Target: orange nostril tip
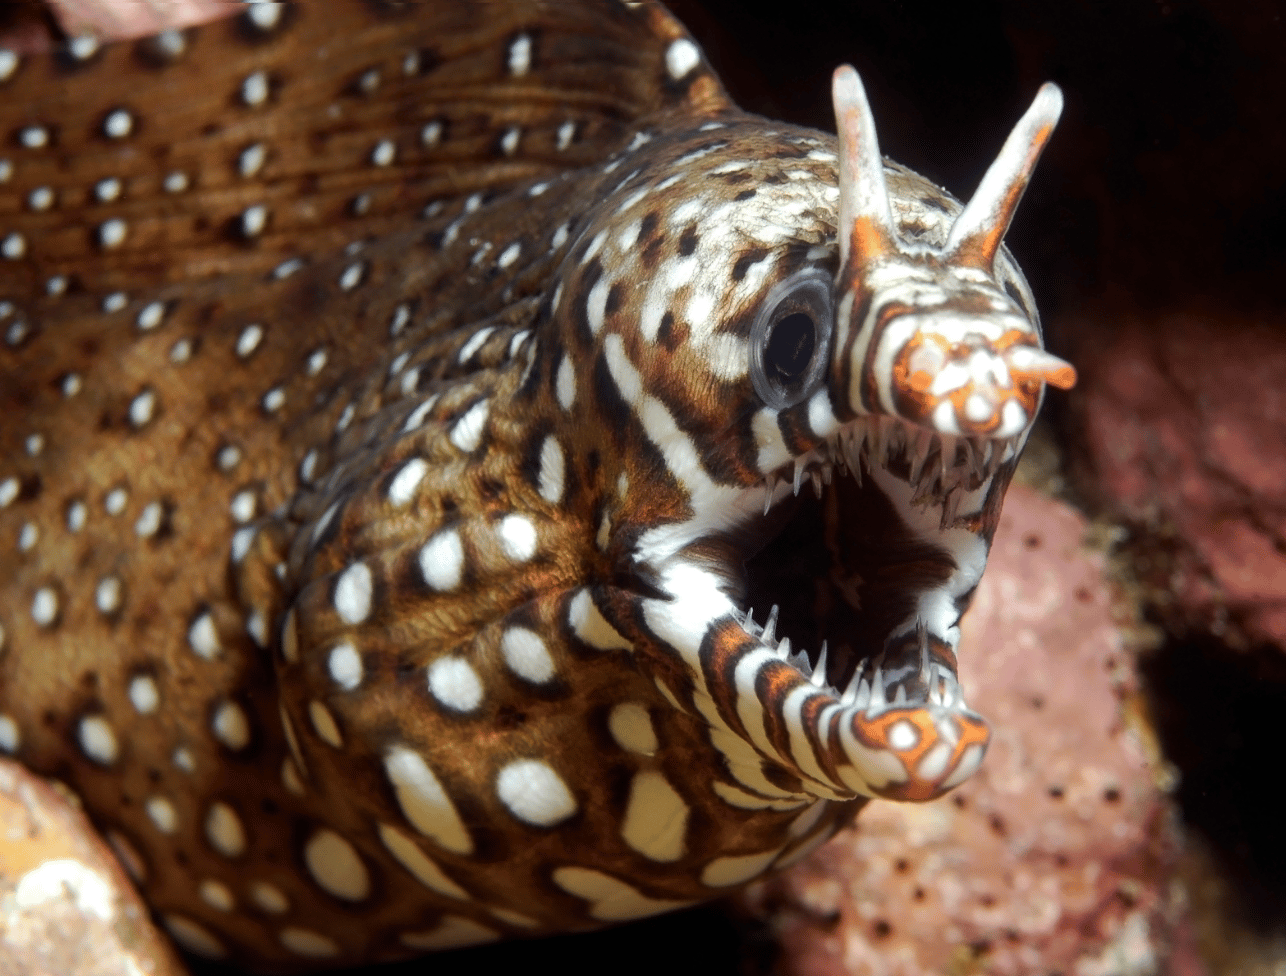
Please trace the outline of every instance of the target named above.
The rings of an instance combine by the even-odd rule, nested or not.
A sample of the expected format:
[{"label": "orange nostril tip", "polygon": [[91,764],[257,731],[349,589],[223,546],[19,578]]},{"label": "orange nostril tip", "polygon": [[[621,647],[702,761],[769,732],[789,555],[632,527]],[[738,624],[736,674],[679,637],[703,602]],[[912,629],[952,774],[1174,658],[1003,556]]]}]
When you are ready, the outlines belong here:
[{"label": "orange nostril tip", "polygon": [[1077,380],[1076,370],[1071,366],[1065,364],[1060,368],[1055,369],[1044,376],[1045,381],[1051,385],[1063,390],[1068,390],[1074,387]]}]

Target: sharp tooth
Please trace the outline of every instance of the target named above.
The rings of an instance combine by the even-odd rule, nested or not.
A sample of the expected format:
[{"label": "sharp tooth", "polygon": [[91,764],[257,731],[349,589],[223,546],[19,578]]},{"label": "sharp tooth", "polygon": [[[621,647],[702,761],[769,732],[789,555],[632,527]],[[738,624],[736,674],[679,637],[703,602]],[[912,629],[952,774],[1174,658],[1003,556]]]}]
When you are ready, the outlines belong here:
[{"label": "sharp tooth", "polygon": [[885,695],[882,670],[877,664],[874,670],[875,671],[871,690],[870,703],[867,709],[868,713],[873,709],[882,709],[888,704]]},{"label": "sharp tooth", "polygon": [[862,696],[865,682],[862,676],[862,668],[860,664],[855,671],[840,698],[841,704],[846,706],[856,704]]},{"label": "sharp tooth", "polygon": [[825,640],[822,643],[818,658],[817,664],[811,675],[811,681],[814,686],[821,688],[826,686],[827,680],[827,652],[828,646]]},{"label": "sharp tooth", "polygon": [[939,530],[944,531],[954,524],[963,494],[963,488],[957,485],[948,492],[944,500]]},{"label": "sharp tooth", "polygon": [[[815,495],[819,500],[823,495],[823,481],[829,484],[829,478],[821,474],[817,470],[813,470],[810,475]],[[830,470],[828,466],[825,470],[828,474]]]},{"label": "sharp tooth", "polygon": [[779,611],[779,606],[774,604],[769,614],[761,635],[762,643],[769,645],[773,644],[775,639],[775,629],[777,624]]},{"label": "sharp tooth", "polygon": [[766,516],[771,508],[776,487],[776,477],[771,475],[765,481],[765,498],[763,514]]},{"label": "sharp tooth", "polygon": [[801,459],[796,459],[794,463],[793,482],[793,491],[795,496],[798,497],[801,487],[804,464]]},{"label": "sharp tooth", "polygon": [[752,636],[757,637],[759,633],[760,629],[753,619],[753,608],[748,608],[746,612],[745,618],[742,624],[744,630]]},{"label": "sharp tooth", "polygon": [[833,470],[831,464],[825,464],[821,470],[821,478],[824,485],[828,486],[832,484],[833,478]]},{"label": "sharp tooth", "polygon": [[930,702],[939,706],[943,704],[943,700],[938,666],[936,663],[930,666],[927,682],[928,696]]},{"label": "sharp tooth", "polygon": [[918,486],[927,459],[933,442],[933,433],[922,429],[917,432],[910,459],[909,484],[914,488]]},{"label": "sharp tooth", "polygon": [[777,646],[775,652],[780,659],[789,662],[791,649],[791,643],[789,637],[784,637]]},{"label": "sharp tooth", "polygon": [[865,710],[869,709],[871,702],[871,685],[863,678],[858,682],[856,690],[851,702],[853,706],[859,710]]},{"label": "sharp tooth", "polygon": [[907,701],[907,696],[905,686],[900,684],[898,687],[893,704],[896,706],[905,706]]},{"label": "sharp tooth", "polygon": [[930,664],[928,634],[926,626],[922,622],[917,625],[917,631],[920,653],[920,676],[927,677]]}]

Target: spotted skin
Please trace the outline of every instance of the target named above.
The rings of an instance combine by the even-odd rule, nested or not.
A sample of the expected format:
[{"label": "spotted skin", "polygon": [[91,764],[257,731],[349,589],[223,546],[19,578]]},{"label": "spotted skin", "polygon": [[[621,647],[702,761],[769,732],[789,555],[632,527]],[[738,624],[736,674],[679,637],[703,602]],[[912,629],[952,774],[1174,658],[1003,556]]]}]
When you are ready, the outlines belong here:
[{"label": "spotted skin", "polygon": [[716,897],[817,847],[873,796],[928,800],[966,778],[981,761],[988,734],[954,679],[959,618],[981,573],[1005,488],[1045,382],[1068,385],[1071,369],[1041,350],[1032,294],[1000,242],[1058,108],[1042,93],[969,207],[880,156],[856,74],[836,73],[839,139],[745,115],[732,106],[684,29],[654,4],[436,4],[263,5],[172,38],[0,61],[6,195],[0,201],[0,537],[11,549],[0,599],[0,749],[74,788],[176,942],[196,954],[277,970],[385,959],[511,937],[591,928]]}]

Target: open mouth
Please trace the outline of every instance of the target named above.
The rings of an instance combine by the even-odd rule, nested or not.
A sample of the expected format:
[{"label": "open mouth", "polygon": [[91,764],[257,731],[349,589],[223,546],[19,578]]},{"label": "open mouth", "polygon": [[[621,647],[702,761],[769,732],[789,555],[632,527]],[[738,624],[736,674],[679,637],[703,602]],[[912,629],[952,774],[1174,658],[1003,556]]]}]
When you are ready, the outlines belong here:
[{"label": "open mouth", "polygon": [[[958,623],[982,572],[994,518],[1023,440],[952,437],[892,418],[867,416],[849,424],[818,449],[773,473],[764,482],[764,515],[736,544],[745,557],[741,625],[744,632],[808,679],[819,692],[833,695],[858,728],[880,726],[879,734],[898,750],[913,752],[914,765],[880,794],[925,799],[968,777],[981,759],[986,725],[968,707],[957,674]],[[957,749],[970,729],[982,729],[982,743],[966,758]]]}]

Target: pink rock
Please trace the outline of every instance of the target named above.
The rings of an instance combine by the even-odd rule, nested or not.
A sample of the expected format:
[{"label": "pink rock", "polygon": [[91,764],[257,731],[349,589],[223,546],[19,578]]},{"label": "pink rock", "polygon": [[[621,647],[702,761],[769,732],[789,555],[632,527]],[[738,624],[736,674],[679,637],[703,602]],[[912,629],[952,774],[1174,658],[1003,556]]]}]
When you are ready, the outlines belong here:
[{"label": "pink rock", "polygon": [[1091,330],[1077,357],[1082,379],[1073,402],[1080,482],[1110,514],[1139,529],[1134,551],[1144,557],[1138,569],[1154,603],[1172,630],[1209,632],[1233,644],[1253,645],[1268,642],[1286,649],[1286,398],[1281,381],[1286,372],[1286,338],[1267,324],[1228,321],[1195,312],[1180,312],[1150,322],[1130,321],[1121,328]]},{"label": "pink rock", "polygon": [[1085,976],[1155,972],[1168,955],[1176,920],[1168,886],[1176,850],[1171,810],[1129,719],[1135,686],[1131,660],[1116,626],[1101,557],[1082,548],[1086,522],[1072,510],[1018,485],[1010,491],[989,566],[964,625],[960,672],[969,702],[992,723],[993,742],[980,772],[952,795],[926,805],[872,802],[846,831],[792,872],[753,887],[747,897],[753,911],[770,916],[784,950],[783,972],[796,976],[912,976],[958,972],[1035,976],[1055,972]]},{"label": "pink rock", "polygon": [[115,858],[97,837],[83,814],[58,790],[11,761],[0,759],[0,973],[15,976],[42,976],[56,973],[62,976],[181,976],[185,971],[168,944],[153,927],[147,911]]}]

